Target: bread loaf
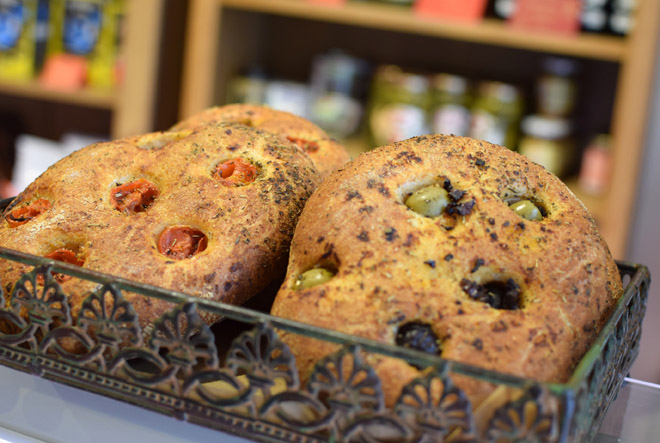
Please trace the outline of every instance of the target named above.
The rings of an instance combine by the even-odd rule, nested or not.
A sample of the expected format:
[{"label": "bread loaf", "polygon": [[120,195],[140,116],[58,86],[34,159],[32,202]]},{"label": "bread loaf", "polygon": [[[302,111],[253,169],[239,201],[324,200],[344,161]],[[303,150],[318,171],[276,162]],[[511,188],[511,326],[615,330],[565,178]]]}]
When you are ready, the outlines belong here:
[{"label": "bread loaf", "polygon": [[[307,203],[294,234],[286,278],[273,304],[272,314],[391,344],[410,347],[475,366],[544,381],[564,382],[601,328],[622,292],[621,280],[615,264],[588,211],[562,182],[538,165],[506,148],[467,138],[437,135],[417,137],[367,152],[324,181]],[[387,403],[393,405],[403,385],[419,374],[418,369],[400,360],[372,355],[367,358],[382,380]],[[294,353],[303,381],[318,360],[337,349],[336,345],[288,333],[281,334]],[[476,406],[492,388],[486,383],[456,379]]]},{"label": "bread loaf", "polygon": [[350,158],[344,147],[332,139],[321,129],[310,121],[290,113],[263,106],[244,104],[235,104],[210,108],[192,116],[174,126],[173,130],[191,129],[211,123],[226,122],[235,122],[258,128],[282,136],[293,142],[309,156],[323,178],[327,177],[330,173],[344,165]]},{"label": "bread loaf", "polygon": [[[202,298],[240,304],[283,275],[290,241],[300,212],[321,178],[311,162],[292,142],[256,128],[230,123],[208,124],[197,129],[155,133],[87,146],[53,165],[22,192],[4,212],[0,225],[0,246],[76,264],[84,268],[182,292]],[[145,327],[172,307],[168,302],[125,293],[138,313],[141,324]],[[83,300],[97,284],[58,274],[58,279],[76,316]],[[0,280],[8,296],[14,284],[30,267],[0,259]]]}]

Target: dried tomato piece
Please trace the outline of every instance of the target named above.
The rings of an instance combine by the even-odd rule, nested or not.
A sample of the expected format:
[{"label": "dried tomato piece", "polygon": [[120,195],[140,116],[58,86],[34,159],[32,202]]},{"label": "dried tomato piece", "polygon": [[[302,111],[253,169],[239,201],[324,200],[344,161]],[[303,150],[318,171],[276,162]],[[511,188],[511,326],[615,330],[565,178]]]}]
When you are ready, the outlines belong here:
[{"label": "dried tomato piece", "polygon": [[[78,256],[75,252],[69,249],[65,248],[59,248],[46,255],[45,257],[51,259],[67,263],[78,266],[82,266],[84,264],[84,260]],[[54,278],[60,283],[61,283],[71,278],[71,276],[59,273],[53,273]]]},{"label": "dried tomato piece", "polygon": [[45,257],[51,259],[71,264],[78,266],[82,266],[85,261],[79,258],[75,252],[69,249],[65,248],[60,248],[46,255]]},{"label": "dried tomato piece", "polygon": [[256,179],[257,173],[257,168],[250,163],[240,158],[234,158],[226,161],[218,165],[212,175],[214,179],[219,181],[226,186],[237,186],[247,184],[252,182]]},{"label": "dried tomato piece", "polygon": [[197,229],[186,226],[174,226],[166,229],[161,233],[158,242],[158,249],[160,253],[174,259],[178,260],[190,258],[199,253],[205,250],[208,244],[208,238],[203,232]]},{"label": "dried tomato piece", "polygon": [[305,152],[308,153],[316,152],[319,148],[319,146],[316,142],[310,141],[300,138],[290,136],[286,136],[288,140],[294,143]]},{"label": "dried tomato piece", "polygon": [[51,203],[45,199],[38,199],[27,205],[12,211],[5,217],[10,227],[16,227],[26,223],[51,208]]},{"label": "dried tomato piece", "polygon": [[133,214],[146,211],[158,196],[159,192],[156,186],[152,183],[143,179],[139,179],[134,181],[117,186],[111,190],[110,200],[117,211]]}]

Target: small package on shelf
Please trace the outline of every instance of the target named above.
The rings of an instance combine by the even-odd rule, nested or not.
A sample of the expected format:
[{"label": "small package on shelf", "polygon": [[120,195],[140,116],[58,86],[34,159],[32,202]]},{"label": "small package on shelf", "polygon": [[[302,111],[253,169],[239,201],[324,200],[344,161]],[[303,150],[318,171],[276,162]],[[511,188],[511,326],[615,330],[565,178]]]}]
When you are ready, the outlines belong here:
[{"label": "small package on shelf", "polygon": [[487,1],[485,0],[417,0],[414,6],[417,13],[421,15],[435,17],[443,19],[467,22],[472,22],[480,20],[484,17]]},{"label": "small package on shelf", "polygon": [[37,50],[37,11],[39,2],[35,0],[0,0],[0,77],[5,79],[22,80],[29,79],[34,75]]},{"label": "small package on shelf", "polygon": [[578,33],[580,29],[580,16],[581,4],[580,0],[548,0],[544,1],[532,0],[517,0],[514,10],[509,20],[509,24],[514,28],[523,29],[535,32],[548,32],[552,33],[573,35]]},{"label": "small package on shelf", "polygon": [[595,196],[601,196],[607,188],[611,171],[612,156],[611,151],[611,136],[608,134],[599,134],[594,137],[583,153],[578,182],[581,190],[590,195]]},{"label": "small package on shelf", "polygon": [[108,88],[119,82],[118,56],[121,37],[121,25],[124,7],[124,0],[53,0],[50,5],[49,18],[50,35],[47,46],[45,64],[39,80],[46,86],[61,89],[75,89],[85,86]]}]

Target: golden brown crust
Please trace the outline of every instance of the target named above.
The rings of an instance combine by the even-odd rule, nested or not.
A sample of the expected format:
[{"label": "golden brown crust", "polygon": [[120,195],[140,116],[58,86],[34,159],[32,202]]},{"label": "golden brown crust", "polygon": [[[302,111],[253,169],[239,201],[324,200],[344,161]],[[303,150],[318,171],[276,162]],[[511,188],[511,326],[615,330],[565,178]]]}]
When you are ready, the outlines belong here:
[{"label": "golden brown crust", "polygon": [[[441,342],[443,357],[486,368],[547,381],[564,381],[599,330],[622,291],[619,273],[587,210],[559,180],[539,166],[505,148],[466,138],[447,136],[430,136],[414,138],[370,151],[327,179],[310,199],[300,219],[292,243],[287,275],[273,305],[272,314],[393,344],[399,326],[414,320],[430,325]],[[421,186],[443,181],[447,178],[455,189],[466,192],[457,201],[456,214],[427,219],[404,206],[404,196]],[[470,297],[464,289],[465,280],[481,284],[512,279],[522,290],[522,308],[513,310],[496,309]],[[417,373],[402,361],[371,359],[381,375],[388,404],[394,402],[402,386]],[[295,354],[303,377],[311,371],[313,363],[335,347],[284,333],[284,338]],[[542,221],[527,221],[512,211],[503,200],[514,195],[539,201],[549,212]],[[307,289],[293,290],[299,274],[318,265],[337,268],[336,276],[324,284]],[[473,402],[479,402],[488,391],[480,385],[461,383]]]},{"label": "golden brown crust", "polygon": [[[299,213],[320,179],[310,160],[292,144],[264,131],[230,123],[205,126],[195,131],[156,133],[88,146],[52,166],[17,197],[0,222],[0,246],[43,256],[61,247],[73,250],[83,259],[85,268],[187,293],[195,296],[237,304],[243,302],[266,286],[284,271],[289,244]],[[188,259],[174,259],[157,251],[160,232],[171,226],[188,226],[204,232],[208,239],[207,248]],[[111,191],[114,186],[143,178],[155,185],[160,193],[145,212],[129,214],[116,210],[111,201]],[[216,164],[232,158],[243,158],[258,168],[258,176],[254,182],[243,186],[225,186],[211,176]],[[11,211],[40,198],[50,200],[52,207],[27,223],[11,228],[4,217]],[[166,302],[130,297],[143,325],[147,325],[169,308]],[[95,285],[71,279],[62,283],[63,291],[70,296],[74,313],[79,309],[81,301]],[[7,291],[27,267],[2,260],[0,264],[0,280]]]},{"label": "golden brown crust", "polygon": [[351,159],[343,146],[332,139],[320,128],[308,120],[287,112],[276,110],[263,106],[244,104],[235,104],[210,108],[192,116],[174,126],[172,130],[192,129],[209,123],[226,122],[239,123],[254,127],[298,141],[299,145],[313,144],[309,146],[300,146],[307,153],[323,178],[335,170],[340,168]]}]

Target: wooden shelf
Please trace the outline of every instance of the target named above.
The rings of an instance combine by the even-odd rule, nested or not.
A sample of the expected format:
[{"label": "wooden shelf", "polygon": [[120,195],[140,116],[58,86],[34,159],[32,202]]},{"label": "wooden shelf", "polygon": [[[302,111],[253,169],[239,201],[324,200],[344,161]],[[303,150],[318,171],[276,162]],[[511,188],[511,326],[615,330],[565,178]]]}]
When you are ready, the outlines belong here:
[{"label": "wooden shelf", "polygon": [[573,37],[511,29],[502,21],[487,19],[475,24],[468,24],[423,17],[415,13],[412,9],[396,6],[371,3],[349,3],[339,6],[328,6],[311,3],[305,0],[215,0],[225,8],[278,15],[392,31],[452,39],[469,42],[493,45],[608,61],[622,61],[626,54],[627,46],[627,39],[611,36],[581,34]]},{"label": "wooden shelf", "polygon": [[116,91],[109,89],[84,89],[73,91],[64,91],[45,88],[36,80],[26,81],[18,81],[0,80],[0,93],[14,96],[40,100],[52,101],[60,103],[84,106],[110,110],[114,110],[117,102],[116,97]]}]

